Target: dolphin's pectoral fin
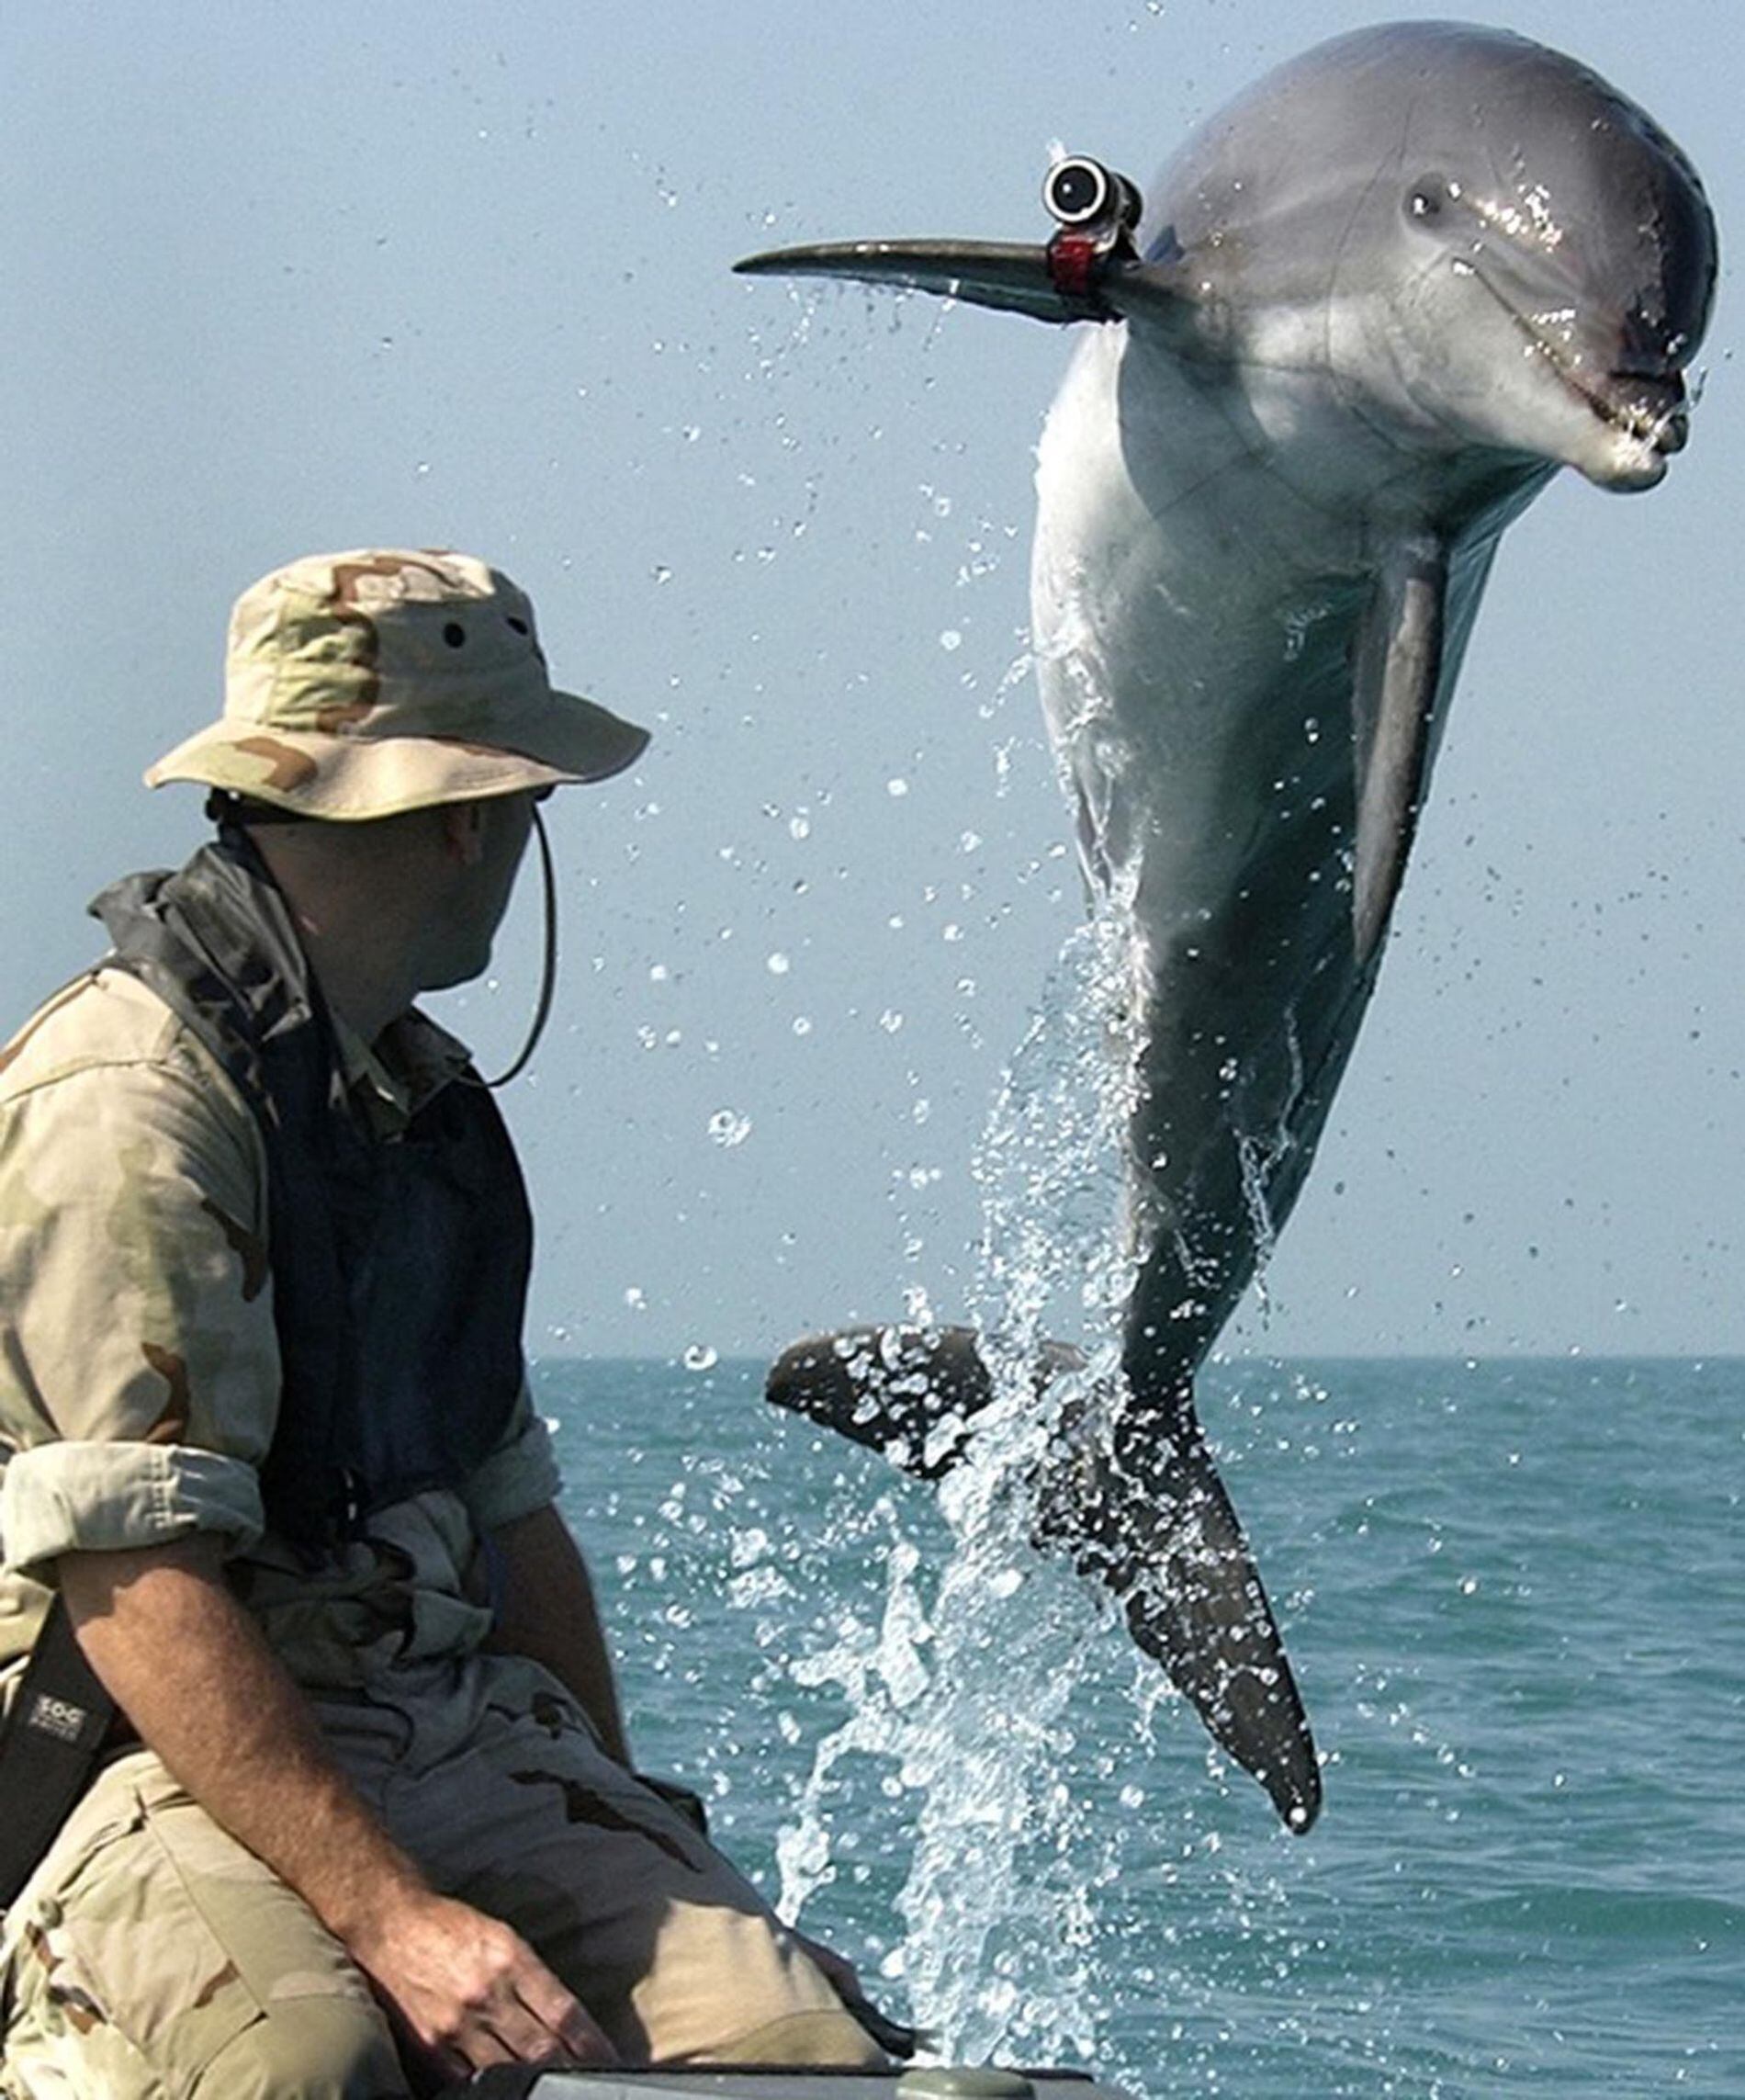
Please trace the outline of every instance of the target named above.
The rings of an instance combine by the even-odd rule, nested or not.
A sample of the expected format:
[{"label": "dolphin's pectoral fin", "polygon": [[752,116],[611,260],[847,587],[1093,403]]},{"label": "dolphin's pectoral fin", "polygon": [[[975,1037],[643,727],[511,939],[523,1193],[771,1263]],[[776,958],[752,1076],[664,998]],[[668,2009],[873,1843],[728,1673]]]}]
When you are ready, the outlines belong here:
[{"label": "dolphin's pectoral fin", "polygon": [[1320,1769],[1310,1727],[1263,1586],[1189,1404],[1167,1423],[1119,1435],[1114,1449],[1070,1453],[1061,1471],[1043,1485],[1043,1538],[1070,1547],[1079,1567],[1115,1592],[1137,1646],[1159,1662],[1222,1748],[1260,1783],[1289,1828],[1301,1834],[1314,1822],[1322,1802]]},{"label": "dolphin's pectoral fin", "polygon": [[[852,1328],[805,1338],[788,1349],[774,1363],[766,1381],[765,1397],[884,1454],[917,1478],[938,1479],[960,1460],[971,1423],[994,1400],[994,1386],[973,1330],[962,1327],[921,1328],[893,1326]],[[1064,1345],[1045,1343],[1036,1369],[1039,1383],[1080,1362],[1078,1352]]]},{"label": "dolphin's pectoral fin", "polygon": [[1424,794],[1442,668],[1447,577],[1446,552],[1439,545],[1421,544],[1400,549],[1384,569],[1357,642],[1353,712],[1357,776],[1357,820],[1354,889],[1354,935],[1358,966],[1368,965],[1379,944],[1402,881]]}]

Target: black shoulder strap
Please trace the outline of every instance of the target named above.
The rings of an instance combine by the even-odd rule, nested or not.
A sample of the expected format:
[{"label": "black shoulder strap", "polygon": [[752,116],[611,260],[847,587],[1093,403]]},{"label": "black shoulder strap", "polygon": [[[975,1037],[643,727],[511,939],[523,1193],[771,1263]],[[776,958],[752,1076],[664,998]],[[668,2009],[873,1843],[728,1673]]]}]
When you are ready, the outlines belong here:
[{"label": "black shoulder strap", "polygon": [[0,1821],[0,1912],[11,1905],[89,1783],[117,1709],[84,1656],[62,1599],[57,1593],[36,1643],[0,1740],[0,1796],[7,1809]]}]

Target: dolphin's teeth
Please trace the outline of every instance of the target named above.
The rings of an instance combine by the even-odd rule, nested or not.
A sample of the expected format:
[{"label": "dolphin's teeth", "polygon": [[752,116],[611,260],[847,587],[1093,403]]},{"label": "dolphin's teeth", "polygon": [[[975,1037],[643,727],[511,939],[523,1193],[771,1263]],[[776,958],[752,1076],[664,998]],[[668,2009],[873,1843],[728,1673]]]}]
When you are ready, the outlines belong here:
[{"label": "dolphin's teeth", "polygon": [[1682,381],[1633,375],[1616,376],[1609,383],[1610,391],[1588,389],[1571,379],[1602,421],[1664,454],[1682,450],[1688,438],[1688,403]]}]

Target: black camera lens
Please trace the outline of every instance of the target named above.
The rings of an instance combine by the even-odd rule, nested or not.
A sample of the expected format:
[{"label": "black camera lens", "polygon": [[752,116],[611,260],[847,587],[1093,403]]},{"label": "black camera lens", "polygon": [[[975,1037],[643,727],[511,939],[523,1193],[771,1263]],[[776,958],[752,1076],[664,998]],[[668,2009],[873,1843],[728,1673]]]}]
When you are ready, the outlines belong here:
[{"label": "black camera lens", "polygon": [[1051,214],[1064,226],[1083,225],[1103,215],[1111,198],[1111,183],[1108,173],[1098,163],[1077,157],[1058,163],[1050,172],[1044,186],[1044,202]]}]

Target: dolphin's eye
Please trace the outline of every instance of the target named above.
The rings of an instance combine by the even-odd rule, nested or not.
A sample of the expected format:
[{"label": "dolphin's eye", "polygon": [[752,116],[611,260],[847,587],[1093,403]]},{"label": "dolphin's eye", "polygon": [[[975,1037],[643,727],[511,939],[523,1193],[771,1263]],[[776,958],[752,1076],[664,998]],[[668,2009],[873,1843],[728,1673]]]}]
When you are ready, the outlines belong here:
[{"label": "dolphin's eye", "polygon": [[1425,175],[1413,182],[1407,192],[1406,217],[1418,223],[1433,224],[1443,216],[1458,194],[1458,187],[1440,175]]}]

